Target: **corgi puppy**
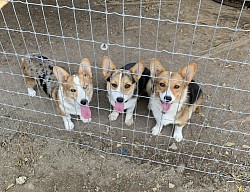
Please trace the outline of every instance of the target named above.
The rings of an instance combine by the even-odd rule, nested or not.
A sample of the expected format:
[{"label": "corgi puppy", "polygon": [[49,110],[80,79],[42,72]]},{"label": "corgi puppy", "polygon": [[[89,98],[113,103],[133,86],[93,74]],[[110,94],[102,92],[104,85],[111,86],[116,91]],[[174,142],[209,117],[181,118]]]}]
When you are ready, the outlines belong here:
[{"label": "corgi puppy", "polygon": [[126,65],[120,69],[117,69],[116,67],[109,57],[104,56],[102,61],[103,75],[107,82],[107,86],[106,87],[108,92],[107,96],[108,96],[109,101],[113,107],[113,111],[109,116],[109,121],[113,121],[117,119],[120,113],[123,113],[125,109],[126,111],[125,124],[129,126],[133,124],[133,112],[135,108],[138,96],[142,94],[143,90],[146,90],[146,86],[148,81],[150,77],[150,71],[144,66],[144,62],[142,61],[135,63],[131,63]]},{"label": "corgi puppy", "polygon": [[71,75],[61,67],[55,65],[55,63],[44,56],[36,54],[31,55],[27,55],[27,58],[22,58],[22,69],[25,76],[25,81],[28,88],[28,95],[32,97],[36,95],[36,91],[33,88],[37,83],[45,93],[50,97],[54,99],[57,107],[58,113],[62,116],[64,124],[66,130],[72,130],[74,126],[70,115],[79,115],[81,120],[86,123],[91,121],[91,111],[89,106],[93,93],[92,77],[91,66],[90,61],[85,57],[80,64],[78,71],[79,74]]},{"label": "corgi puppy", "polygon": [[169,124],[175,124],[174,139],[179,143],[183,138],[182,129],[190,118],[192,114],[201,103],[202,101],[202,91],[197,83],[192,80],[197,70],[196,64],[190,64],[184,67],[177,72],[166,71],[161,64],[157,59],[152,59],[150,66],[151,75],[152,79],[148,82],[147,87],[147,91],[150,95],[150,99],[148,107],[153,113],[154,117],[156,120],[156,125],[152,129],[152,135],[159,135],[163,127]]}]

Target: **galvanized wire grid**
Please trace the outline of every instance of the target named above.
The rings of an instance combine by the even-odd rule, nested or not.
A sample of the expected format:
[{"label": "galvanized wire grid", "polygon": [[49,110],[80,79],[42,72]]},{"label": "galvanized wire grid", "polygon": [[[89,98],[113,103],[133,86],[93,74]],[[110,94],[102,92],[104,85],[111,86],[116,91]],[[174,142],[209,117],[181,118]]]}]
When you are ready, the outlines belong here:
[{"label": "galvanized wire grid", "polygon": [[[0,50],[4,65],[0,71],[1,77],[0,91],[2,96],[1,101],[0,127],[4,130],[29,134],[33,136],[61,141],[88,147],[109,154],[114,154],[176,167],[181,166],[188,170],[196,171],[239,181],[249,182],[249,176],[240,174],[243,169],[246,173],[249,169],[249,118],[250,112],[248,107],[250,94],[249,88],[240,88],[241,81],[244,77],[243,73],[249,69],[249,48],[243,60],[231,59],[232,46],[237,33],[250,33],[250,29],[243,29],[238,27],[244,8],[245,0],[240,11],[234,28],[219,25],[221,12],[224,7],[221,3],[215,25],[199,24],[200,8],[203,2],[199,1],[195,22],[187,22],[179,20],[181,9],[181,0],[178,3],[177,9],[172,11],[177,12],[176,21],[161,16],[163,2],[159,0],[157,18],[143,16],[142,11],[144,1],[138,1],[139,15],[126,14],[125,8],[126,2],[122,0],[121,4],[122,12],[113,12],[108,9],[109,2],[104,0],[102,10],[93,9],[91,1],[84,1],[86,8],[82,8],[75,6],[76,1],[72,0],[71,6],[62,5],[56,0],[52,4],[45,1],[19,1],[11,0],[8,5],[13,12],[13,17],[16,21],[16,27],[9,27],[9,21],[3,8],[1,12],[2,20],[0,31],[4,33],[3,37],[7,39],[8,47],[5,40],[0,42]],[[108,102],[104,80],[100,77],[102,72],[100,61],[103,55],[113,57],[112,48],[121,50],[119,57],[122,64],[128,63],[128,50],[136,50],[138,60],[144,59],[151,60],[142,56],[144,52],[152,53],[155,58],[160,54],[170,55],[171,63],[167,68],[172,71],[176,67],[172,65],[178,56],[185,58],[188,64],[195,59],[202,61],[201,76],[197,81],[204,93],[204,101],[202,105],[202,112],[195,113],[196,119],[188,122],[184,130],[184,140],[180,143],[176,144],[169,132],[163,131],[161,135],[157,137],[151,136],[151,128],[155,125],[155,121],[151,113],[146,108],[148,100],[144,96],[136,107],[134,113],[134,124],[130,127],[125,125],[124,118],[120,118],[115,122],[108,122],[107,117],[111,111],[111,106]],[[55,107],[53,100],[47,97],[38,88],[36,98],[29,97],[25,88],[21,68],[21,58],[26,56],[25,53],[32,53],[35,45],[37,53],[45,54],[41,48],[46,43],[49,54],[50,59],[60,64],[72,74],[71,70],[78,67],[79,63],[71,61],[70,56],[78,57],[80,61],[83,57],[87,57],[82,50],[85,42],[90,49],[94,86],[94,98],[90,105],[93,112],[93,121],[89,124],[83,124],[77,117],[73,117],[76,128],[71,133],[64,129],[63,122]],[[222,29],[229,30],[232,34],[228,50],[224,57],[211,57],[216,31]],[[204,27],[212,30],[212,36],[207,55],[203,56],[192,53],[198,27]],[[161,25],[164,21],[175,25],[172,51],[159,49],[159,36]],[[193,30],[189,53],[176,52],[177,33],[179,26],[192,26]],[[156,38],[155,45],[152,49],[146,48],[141,44],[142,24],[146,20],[156,22]],[[130,46],[126,44],[125,23],[126,18],[139,19],[138,37],[138,46]],[[114,15],[122,19],[122,44],[110,42],[109,17]],[[93,26],[92,14],[99,14],[104,16],[106,29],[99,29],[106,31],[106,37],[100,41],[95,39],[96,30]],[[64,25],[61,18],[62,10],[72,11],[74,20],[74,29],[71,36],[64,35]],[[45,10],[49,8],[54,9],[58,18],[60,29],[60,35],[53,34],[47,20],[48,14]],[[223,85],[224,71],[228,64],[240,66],[238,70],[234,72],[236,78],[231,86]],[[220,66],[217,80],[214,84],[207,80],[204,74],[210,73],[209,64],[218,62]],[[17,9],[18,6],[25,6],[30,24],[30,30],[22,26]],[[34,12],[34,7],[40,7],[44,23],[41,23],[43,30],[35,29],[33,22],[40,19],[32,16],[31,12]],[[226,91],[227,98],[222,99],[227,105],[238,101],[238,107],[234,109],[224,105],[219,106],[215,104],[221,91]],[[81,38],[80,22],[88,22],[90,38]],[[88,19],[79,21],[76,16],[78,12],[88,13]],[[20,35],[21,43],[25,50],[21,50],[16,44],[15,34]],[[62,51],[65,59],[61,60],[56,58],[58,49]],[[77,49],[73,49],[66,44],[68,40],[77,44]],[[62,46],[51,43],[54,37],[62,42]],[[27,35],[33,35],[35,40],[31,47]],[[209,98],[210,104],[206,103],[208,88],[212,92]],[[105,52],[99,48],[103,44],[108,48]],[[48,39],[45,43],[40,41],[40,37]],[[172,130],[171,126],[163,129]],[[186,64],[181,64],[179,68]]]}]

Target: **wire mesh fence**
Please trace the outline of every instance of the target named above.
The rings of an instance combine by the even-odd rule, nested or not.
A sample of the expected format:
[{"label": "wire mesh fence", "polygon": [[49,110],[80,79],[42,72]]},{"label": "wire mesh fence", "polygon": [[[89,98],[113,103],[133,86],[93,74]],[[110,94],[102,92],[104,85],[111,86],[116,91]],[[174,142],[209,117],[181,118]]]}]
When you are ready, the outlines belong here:
[{"label": "wire mesh fence", "polygon": [[[2,131],[20,132],[39,137],[71,143],[87,147],[110,154],[115,154],[141,160],[183,168],[209,174],[242,181],[249,183],[250,118],[250,87],[249,46],[250,42],[249,11],[246,7],[246,1],[242,1],[241,8],[232,8],[208,0],[192,1],[106,1],[74,0],[70,1],[44,0],[21,1],[11,0],[1,11],[1,49],[0,90],[1,94],[0,103],[1,107],[0,122],[0,127]],[[203,101],[200,110],[194,113],[183,130],[184,139],[177,144],[172,135],[174,128],[171,124],[164,127],[160,135],[154,137],[150,131],[155,124],[155,120],[151,112],[147,108],[149,98],[143,95],[137,102],[133,115],[134,123],[129,127],[124,122],[125,114],[120,115],[116,121],[110,121],[108,117],[112,111],[112,106],[107,98],[106,81],[103,76],[102,61],[103,54],[109,56],[119,68],[128,63],[144,60],[146,68],[150,68],[150,58],[157,58],[167,70],[176,71],[192,62],[197,64],[198,70],[194,78],[203,91]],[[54,99],[48,97],[38,86],[35,90],[38,94],[34,97],[29,96],[22,71],[21,59],[27,57],[26,53],[35,53],[43,55],[72,74],[76,73],[82,58],[87,57],[92,64],[93,96],[90,106],[92,113],[92,122],[85,124],[76,116],[72,117],[75,128],[70,131],[65,129],[61,116],[57,111]]]}]

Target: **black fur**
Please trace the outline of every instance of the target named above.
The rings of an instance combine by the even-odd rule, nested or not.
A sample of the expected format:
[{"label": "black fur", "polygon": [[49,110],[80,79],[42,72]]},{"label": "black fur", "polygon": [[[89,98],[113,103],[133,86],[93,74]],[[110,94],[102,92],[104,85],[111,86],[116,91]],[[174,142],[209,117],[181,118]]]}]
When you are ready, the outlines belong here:
[{"label": "black fur", "polygon": [[48,96],[51,97],[52,95],[52,91],[53,81],[56,81],[56,79],[53,73],[53,69],[55,65],[53,61],[49,60],[46,56],[33,54],[35,55],[29,55],[29,62],[28,66],[30,69],[30,74],[26,74],[29,76],[36,77],[37,79],[37,83]]},{"label": "black fur", "polygon": [[110,76],[105,80],[109,82],[110,82],[110,77],[112,76],[113,72],[114,71],[110,72]]},{"label": "black fur", "polygon": [[44,60],[48,60],[48,57],[41,55],[36,56],[40,59]]},{"label": "black fur", "polygon": [[38,76],[39,80],[38,78],[39,82],[38,82],[41,87],[46,94],[48,94],[47,89],[47,85],[45,81],[45,74],[41,75],[43,76],[40,75]]},{"label": "black fur", "polygon": [[[146,88],[146,86],[150,78],[150,71],[149,69],[145,67],[145,68],[140,79],[139,80],[137,85],[137,89],[135,90],[134,95],[138,95],[136,94],[140,95],[138,96],[142,95],[143,92]],[[137,63],[131,63],[127,64],[123,67],[121,69],[129,70]],[[133,81],[135,82],[134,78],[133,77],[132,75],[130,76],[134,79],[132,79],[132,83]]]},{"label": "black fur", "polygon": [[199,85],[196,83],[195,82],[193,79],[189,84],[188,87],[188,92],[189,104],[193,104],[194,103],[199,99],[202,94],[202,90],[201,90]]}]

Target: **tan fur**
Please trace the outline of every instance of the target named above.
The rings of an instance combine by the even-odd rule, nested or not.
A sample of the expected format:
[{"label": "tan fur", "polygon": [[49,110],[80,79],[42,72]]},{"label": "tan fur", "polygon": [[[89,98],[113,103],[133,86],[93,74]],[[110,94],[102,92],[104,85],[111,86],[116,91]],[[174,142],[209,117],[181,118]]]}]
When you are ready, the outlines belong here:
[{"label": "tan fur", "polygon": [[108,56],[103,56],[102,62],[103,74],[104,78],[107,79],[110,75],[110,73],[111,71],[116,69],[116,67],[112,61]]},{"label": "tan fur", "polygon": [[36,80],[33,78],[31,78],[31,68],[29,68],[28,63],[29,65],[28,61],[23,58],[21,60],[21,67],[24,75],[25,75],[24,79],[26,84],[28,88],[33,88],[36,84]]},{"label": "tan fur", "polygon": [[136,65],[135,65],[129,70],[132,74],[133,72],[133,76],[136,82],[137,81],[140,79],[141,75],[143,72],[145,68],[144,63],[145,62],[141,60],[140,62],[136,63]]}]

